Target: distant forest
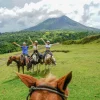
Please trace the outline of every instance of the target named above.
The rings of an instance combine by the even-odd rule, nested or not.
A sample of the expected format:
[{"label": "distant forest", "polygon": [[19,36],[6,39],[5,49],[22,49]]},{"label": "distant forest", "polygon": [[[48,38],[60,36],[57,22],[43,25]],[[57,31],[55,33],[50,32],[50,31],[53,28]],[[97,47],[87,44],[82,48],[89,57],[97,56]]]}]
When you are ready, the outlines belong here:
[{"label": "distant forest", "polygon": [[36,40],[40,43],[38,44],[43,44],[43,43],[40,38],[43,38],[45,40],[50,40],[52,44],[53,43],[57,43],[55,42],[64,43],[62,42],[69,40],[67,41],[72,40],[78,40],[86,37],[92,35],[96,35],[100,34],[100,33],[84,31],[85,32],[79,32],[69,31],[65,31],[61,30],[63,31],[55,30],[57,31],[44,31],[46,32],[42,31],[26,31],[14,32],[4,33],[0,33],[0,54],[12,52],[19,51],[20,49],[20,48],[14,45],[13,42],[17,42],[18,44],[22,45],[23,42],[25,42],[28,44],[26,45],[31,45],[30,41],[29,40],[29,35],[34,42]]}]

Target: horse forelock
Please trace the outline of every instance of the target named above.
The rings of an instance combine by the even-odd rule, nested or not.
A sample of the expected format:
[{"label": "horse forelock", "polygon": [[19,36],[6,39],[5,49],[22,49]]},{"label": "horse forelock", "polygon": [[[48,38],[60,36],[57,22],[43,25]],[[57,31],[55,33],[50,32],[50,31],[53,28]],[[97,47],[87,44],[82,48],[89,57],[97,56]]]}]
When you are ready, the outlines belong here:
[{"label": "horse forelock", "polygon": [[50,73],[50,74],[47,75],[45,79],[46,82],[49,82],[57,80],[56,76],[55,76]]},{"label": "horse forelock", "polygon": [[36,86],[41,85],[46,85],[54,87],[56,87],[57,83],[57,79],[56,76],[55,76],[51,74],[48,75],[44,78],[42,78],[39,80],[38,81],[36,84],[38,85]]}]

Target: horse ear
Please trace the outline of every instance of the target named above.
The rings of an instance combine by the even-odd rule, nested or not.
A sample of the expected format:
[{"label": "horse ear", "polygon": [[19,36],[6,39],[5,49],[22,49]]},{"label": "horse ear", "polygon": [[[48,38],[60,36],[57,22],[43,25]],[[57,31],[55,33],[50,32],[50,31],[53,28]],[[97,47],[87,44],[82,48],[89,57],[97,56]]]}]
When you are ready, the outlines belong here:
[{"label": "horse ear", "polygon": [[61,78],[57,81],[57,86],[60,91],[63,92],[65,91],[72,78],[72,70],[71,72]]},{"label": "horse ear", "polygon": [[37,79],[36,79],[33,77],[29,75],[16,73],[21,80],[26,86],[30,88],[31,86],[35,86]]},{"label": "horse ear", "polygon": [[12,56],[8,57],[11,58],[12,58]]}]

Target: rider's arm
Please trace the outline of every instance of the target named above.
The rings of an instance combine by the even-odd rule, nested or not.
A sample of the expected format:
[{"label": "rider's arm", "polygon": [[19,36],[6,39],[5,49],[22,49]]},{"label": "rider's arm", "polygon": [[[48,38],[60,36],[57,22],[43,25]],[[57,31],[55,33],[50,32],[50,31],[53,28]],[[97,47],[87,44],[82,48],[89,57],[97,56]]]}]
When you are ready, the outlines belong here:
[{"label": "rider's arm", "polygon": [[42,37],[41,39],[44,43],[46,46],[46,43],[43,39]]},{"label": "rider's arm", "polygon": [[16,45],[16,46],[21,47],[21,45],[20,45],[15,42],[12,43]]},{"label": "rider's arm", "polygon": [[53,46],[51,45],[56,45],[60,43],[54,43],[49,45]]},{"label": "rider's arm", "polygon": [[[33,42],[29,36],[29,39],[32,44],[33,47]],[[31,46],[31,45],[30,44],[30,46]]]}]

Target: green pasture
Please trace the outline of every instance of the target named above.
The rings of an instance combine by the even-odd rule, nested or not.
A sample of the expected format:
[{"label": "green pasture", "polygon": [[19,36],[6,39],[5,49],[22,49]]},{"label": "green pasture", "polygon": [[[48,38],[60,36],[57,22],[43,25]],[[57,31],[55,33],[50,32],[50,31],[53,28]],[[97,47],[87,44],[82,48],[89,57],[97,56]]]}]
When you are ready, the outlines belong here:
[{"label": "green pasture", "polygon": [[[60,52],[55,52],[53,53],[56,59],[57,63],[57,65],[56,66],[52,66],[50,71],[51,73],[59,78],[65,75],[69,72],[72,71],[73,77],[72,75],[72,80],[68,87],[69,87],[69,96],[68,100],[100,100],[100,44],[94,43],[90,43],[92,44],[87,44],[83,45],[79,44],[80,45],[59,45],[52,47],[52,50],[68,50],[70,51],[66,53]],[[0,100],[25,100],[29,90],[20,80],[17,76],[15,72],[16,70],[17,72],[17,68],[14,62],[11,66],[6,66],[6,63],[9,56],[11,55],[18,54],[16,53],[10,53],[8,54],[0,55]],[[43,65],[39,68],[41,68],[41,72],[39,74],[28,72],[27,72],[25,68],[25,74],[29,74],[33,76],[38,78],[38,79],[45,76],[45,75],[43,72],[43,71],[45,67]],[[22,71],[21,72],[22,74]]]}]

